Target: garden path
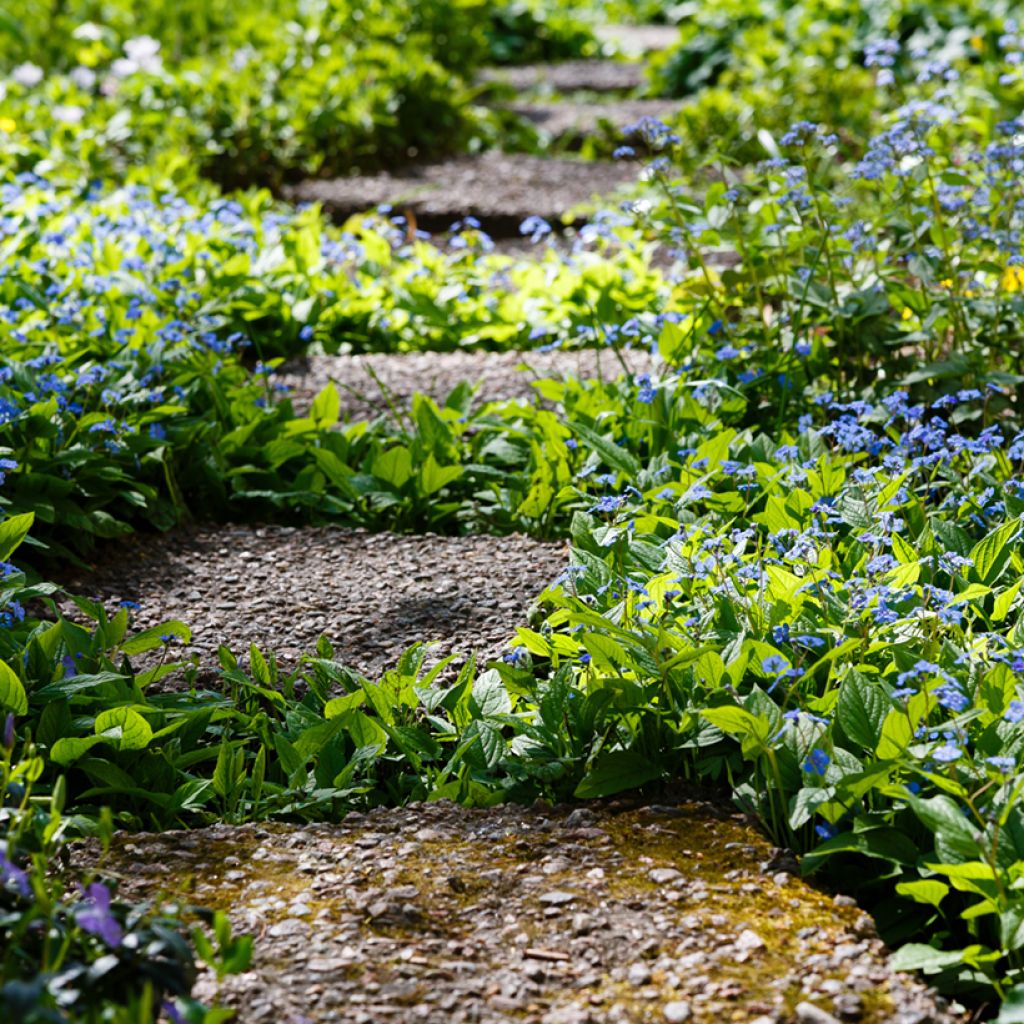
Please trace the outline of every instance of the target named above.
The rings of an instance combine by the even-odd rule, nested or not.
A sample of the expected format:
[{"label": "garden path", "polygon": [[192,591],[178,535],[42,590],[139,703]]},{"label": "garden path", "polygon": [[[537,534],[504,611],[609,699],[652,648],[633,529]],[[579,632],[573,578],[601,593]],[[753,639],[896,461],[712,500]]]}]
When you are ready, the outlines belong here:
[{"label": "garden path", "polygon": [[[215,827],[184,833],[120,836],[110,864],[132,896],[151,896],[158,891],[229,911],[235,928],[258,936],[254,961],[245,973],[225,979],[219,995],[248,1024],[423,1022],[427,1024],[652,1024],[733,1022],[807,1024],[953,1024],[954,1019],[918,981],[892,973],[870,920],[847,899],[830,897],[794,877],[792,859],[772,850],[740,814],[683,794],[674,805],[637,807],[624,803],[577,808],[504,805],[487,810],[458,807],[446,801],[348,816],[341,825]],[[197,985],[197,996],[211,998],[219,989],[208,972]]]},{"label": "garden path", "polygon": [[[578,1024],[605,1022],[755,1022],[759,1024],[951,1024],[956,1018],[918,981],[892,973],[870,921],[844,898],[832,898],[796,878],[793,859],[770,849],[751,825],[728,808],[681,793],[678,806],[634,808],[625,803],[574,809],[506,805],[477,811],[442,802],[350,816],[337,826],[219,826],[187,833],[118,837],[113,863],[129,893],[166,893],[229,910],[235,925],[258,936],[252,969],[224,982],[221,994],[245,1022],[374,1024],[378,1022]],[[251,641],[292,660],[326,631],[343,661],[367,673],[378,673],[414,640],[439,640],[439,652],[472,648],[496,656],[534,597],[564,566],[564,548],[521,538],[371,535],[361,531],[235,526],[190,530],[123,546],[77,585],[106,600],[139,599],[138,625],[178,616],[195,626],[194,648],[209,666],[220,642],[241,650]],[[301,183],[291,194],[295,200],[319,200],[337,220],[383,202],[412,213],[418,226],[442,231],[471,214],[495,235],[515,236],[527,215],[578,224],[573,208],[597,194],[612,194],[635,178],[636,165],[491,154],[360,179]],[[345,412],[357,417],[377,415],[386,404],[365,380],[367,363],[402,407],[416,386],[442,400],[458,378],[476,377],[484,399],[528,395],[530,375],[514,371],[520,359],[544,371],[597,372],[596,356],[458,354],[320,358],[280,371],[301,408],[329,378],[341,381]],[[636,89],[636,66],[591,66],[506,73],[536,106],[567,90],[574,94],[557,115],[572,132],[618,102],[595,98]],[[609,30],[608,37],[637,55],[672,41],[674,29]],[[217,984],[206,974],[195,994],[212,998]]]}]

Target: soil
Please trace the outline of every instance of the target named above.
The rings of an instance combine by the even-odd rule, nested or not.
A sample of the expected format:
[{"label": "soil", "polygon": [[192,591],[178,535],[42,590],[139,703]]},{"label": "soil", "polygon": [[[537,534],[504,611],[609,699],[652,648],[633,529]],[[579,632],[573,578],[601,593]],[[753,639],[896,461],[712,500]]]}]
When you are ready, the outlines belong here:
[{"label": "soil", "polygon": [[303,651],[312,651],[320,635],[327,635],[339,660],[373,678],[394,665],[403,650],[418,641],[434,643],[433,657],[476,650],[482,657],[498,657],[538,594],[558,576],[566,561],[564,545],[539,542],[523,536],[487,537],[412,536],[330,528],[301,529],[277,526],[212,526],[124,540],[102,554],[91,573],[66,581],[68,590],[101,600],[111,610],[124,599],[141,605],[133,614],[133,626],[146,629],[173,618],[183,620],[193,629],[191,646],[171,645],[171,657],[195,654],[206,671],[215,667],[217,646],[224,643],[241,656],[251,643],[275,652],[283,666],[294,666]]},{"label": "soil", "polygon": [[623,372],[623,361],[632,373],[651,372],[655,361],[646,351],[623,351],[620,359],[610,350],[555,351],[547,352],[505,352],[460,351],[444,353],[373,354],[353,356],[317,356],[283,367],[274,380],[288,387],[296,411],[306,412],[315,395],[333,380],[341,397],[343,416],[353,419],[392,415],[391,404],[399,411],[409,408],[414,392],[423,392],[443,406],[449,394],[463,380],[477,385],[476,402],[481,403],[494,400],[537,397],[531,382],[540,378],[575,376],[580,379],[598,377],[615,378]]},{"label": "soil", "polygon": [[[235,930],[258,937],[250,969],[223,981],[218,996],[249,1024],[423,1022],[427,1024],[657,1024],[668,1022],[785,1024],[950,1024],[959,1019],[921,983],[892,971],[870,919],[843,897],[832,897],[794,876],[793,857],[772,849],[743,818],[715,801],[690,798],[677,805],[557,807],[469,809],[442,802],[347,816],[342,825],[213,827],[203,830],[119,837],[107,867],[123,879],[120,892],[142,897],[160,894],[229,911]],[[193,993],[206,1001],[218,997],[216,980],[206,972]]]},{"label": "soil", "polygon": [[479,157],[467,157],[369,176],[324,180],[308,180],[290,189],[288,198],[296,202],[320,202],[327,213],[339,222],[381,204],[390,204],[397,212],[413,214],[417,226],[429,231],[447,231],[453,222],[471,216],[480,221],[485,231],[496,237],[517,237],[523,220],[534,214],[556,225],[583,222],[574,210],[599,195],[606,196],[637,181],[638,165],[628,162],[588,162],[489,152]]}]

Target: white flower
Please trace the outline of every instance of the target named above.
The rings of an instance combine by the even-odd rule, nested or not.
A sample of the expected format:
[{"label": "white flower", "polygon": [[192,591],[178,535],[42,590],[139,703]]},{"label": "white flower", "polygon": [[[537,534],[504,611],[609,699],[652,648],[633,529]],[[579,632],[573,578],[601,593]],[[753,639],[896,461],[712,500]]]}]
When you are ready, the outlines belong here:
[{"label": "white flower", "polygon": [[141,36],[124,41],[124,52],[128,59],[135,62],[141,71],[154,72],[161,70],[162,64],[159,54],[161,45],[159,41],[150,36]]},{"label": "white flower", "polygon": [[103,32],[102,28],[98,24],[91,22],[85,22],[77,27],[72,34],[75,39],[92,42],[101,40]]},{"label": "white flower", "polygon": [[73,105],[59,105],[54,107],[52,112],[55,120],[61,123],[68,124],[76,124],[80,122],[84,116],[85,112],[81,106]]},{"label": "white flower", "polygon": [[118,58],[112,62],[110,70],[113,76],[117,78],[125,78],[134,74],[140,69],[138,64],[133,60],[126,58]]},{"label": "white flower", "polygon": [[12,70],[11,75],[12,79],[17,83],[26,87],[32,87],[38,84],[43,80],[44,74],[43,69],[34,63],[28,62],[19,65]]},{"label": "white flower", "polygon": [[70,73],[70,78],[77,87],[85,91],[91,91],[95,85],[97,77],[96,73],[90,68],[82,65],[74,67]]}]

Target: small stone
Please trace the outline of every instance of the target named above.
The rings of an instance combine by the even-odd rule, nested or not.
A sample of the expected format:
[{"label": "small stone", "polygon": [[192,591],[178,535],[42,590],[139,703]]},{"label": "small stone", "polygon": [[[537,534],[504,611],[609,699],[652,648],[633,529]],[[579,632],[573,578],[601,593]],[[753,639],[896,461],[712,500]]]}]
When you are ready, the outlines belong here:
[{"label": "small stone", "polygon": [[755,951],[765,948],[765,942],[757,933],[750,929],[744,929],[734,943],[737,950],[744,951]]},{"label": "small stone", "polygon": [[541,894],[538,898],[540,903],[550,907],[562,906],[575,901],[576,897],[574,893],[558,890],[554,890]]},{"label": "small stone", "polygon": [[577,936],[584,936],[593,932],[596,924],[595,919],[590,915],[583,913],[577,913],[572,916],[571,923],[572,933]]},{"label": "small stone", "polygon": [[663,1008],[663,1013],[665,1020],[671,1024],[681,1024],[690,1020],[692,1016],[692,1011],[689,1003],[685,1001],[672,1001],[665,1004]]},{"label": "small stone", "polygon": [[627,979],[632,986],[639,987],[645,985],[651,980],[651,971],[648,965],[644,963],[634,963],[628,968]]},{"label": "small stone", "polygon": [[842,1024],[836,1017],[812,1003],[802,1002],[795,1007],[795,1013],[797,1024]]},{"label": "small stone", "polygon": [[833,1008],[837,1017],[844,1021],[858,1021],[864,1016],[864,1003],[861,997],[852,993],[845,993],[836,996],[833,1001]]},{"label": "small stone", "polygon": [[593,811],[586,808],[576,808],[567,816],[563,824],[563,828],[572,829],[593,826],[597,819]]},{"label": "small stone", "polygon": [[665,885],[683,878],[682,872],[674,868],[663,867],[652,869],[648,874],[649,879],[657,885]]},{"label": "small stone", "polygon": [[851,930],[859,938],[872,938],[876,936],[877,932],[875,924],[871,917],[866,914],[861,914],[854,923]]}]

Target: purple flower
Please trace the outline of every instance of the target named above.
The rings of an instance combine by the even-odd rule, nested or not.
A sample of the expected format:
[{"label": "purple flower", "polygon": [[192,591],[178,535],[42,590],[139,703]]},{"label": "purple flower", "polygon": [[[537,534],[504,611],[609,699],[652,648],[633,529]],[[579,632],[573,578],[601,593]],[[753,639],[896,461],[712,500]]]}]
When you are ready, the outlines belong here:
[{"label": "purple flower", "polygon": [[31,889],[26,871],[13,863],[6,855],[6,844],[0,842],[0,882],[5,886],[10,885],[24,898],[28,898],[31,893]]},{"label": "purple flower", "polygon": [[3,748],[9,751],[13,748],[15,740],[15,718],[13,713],[8,713],[5,720],[2,738],[2,744]]},{"label": "purple flower", "polygon": [[75,918],[80,928],[89,933],[98,936],[109,948],[117,948],[122,941],[123,933],[120,925],[110,911],[111,897],[110,890],[101,883],[92,883],[84,892],[84,900],[76,907]]}]

